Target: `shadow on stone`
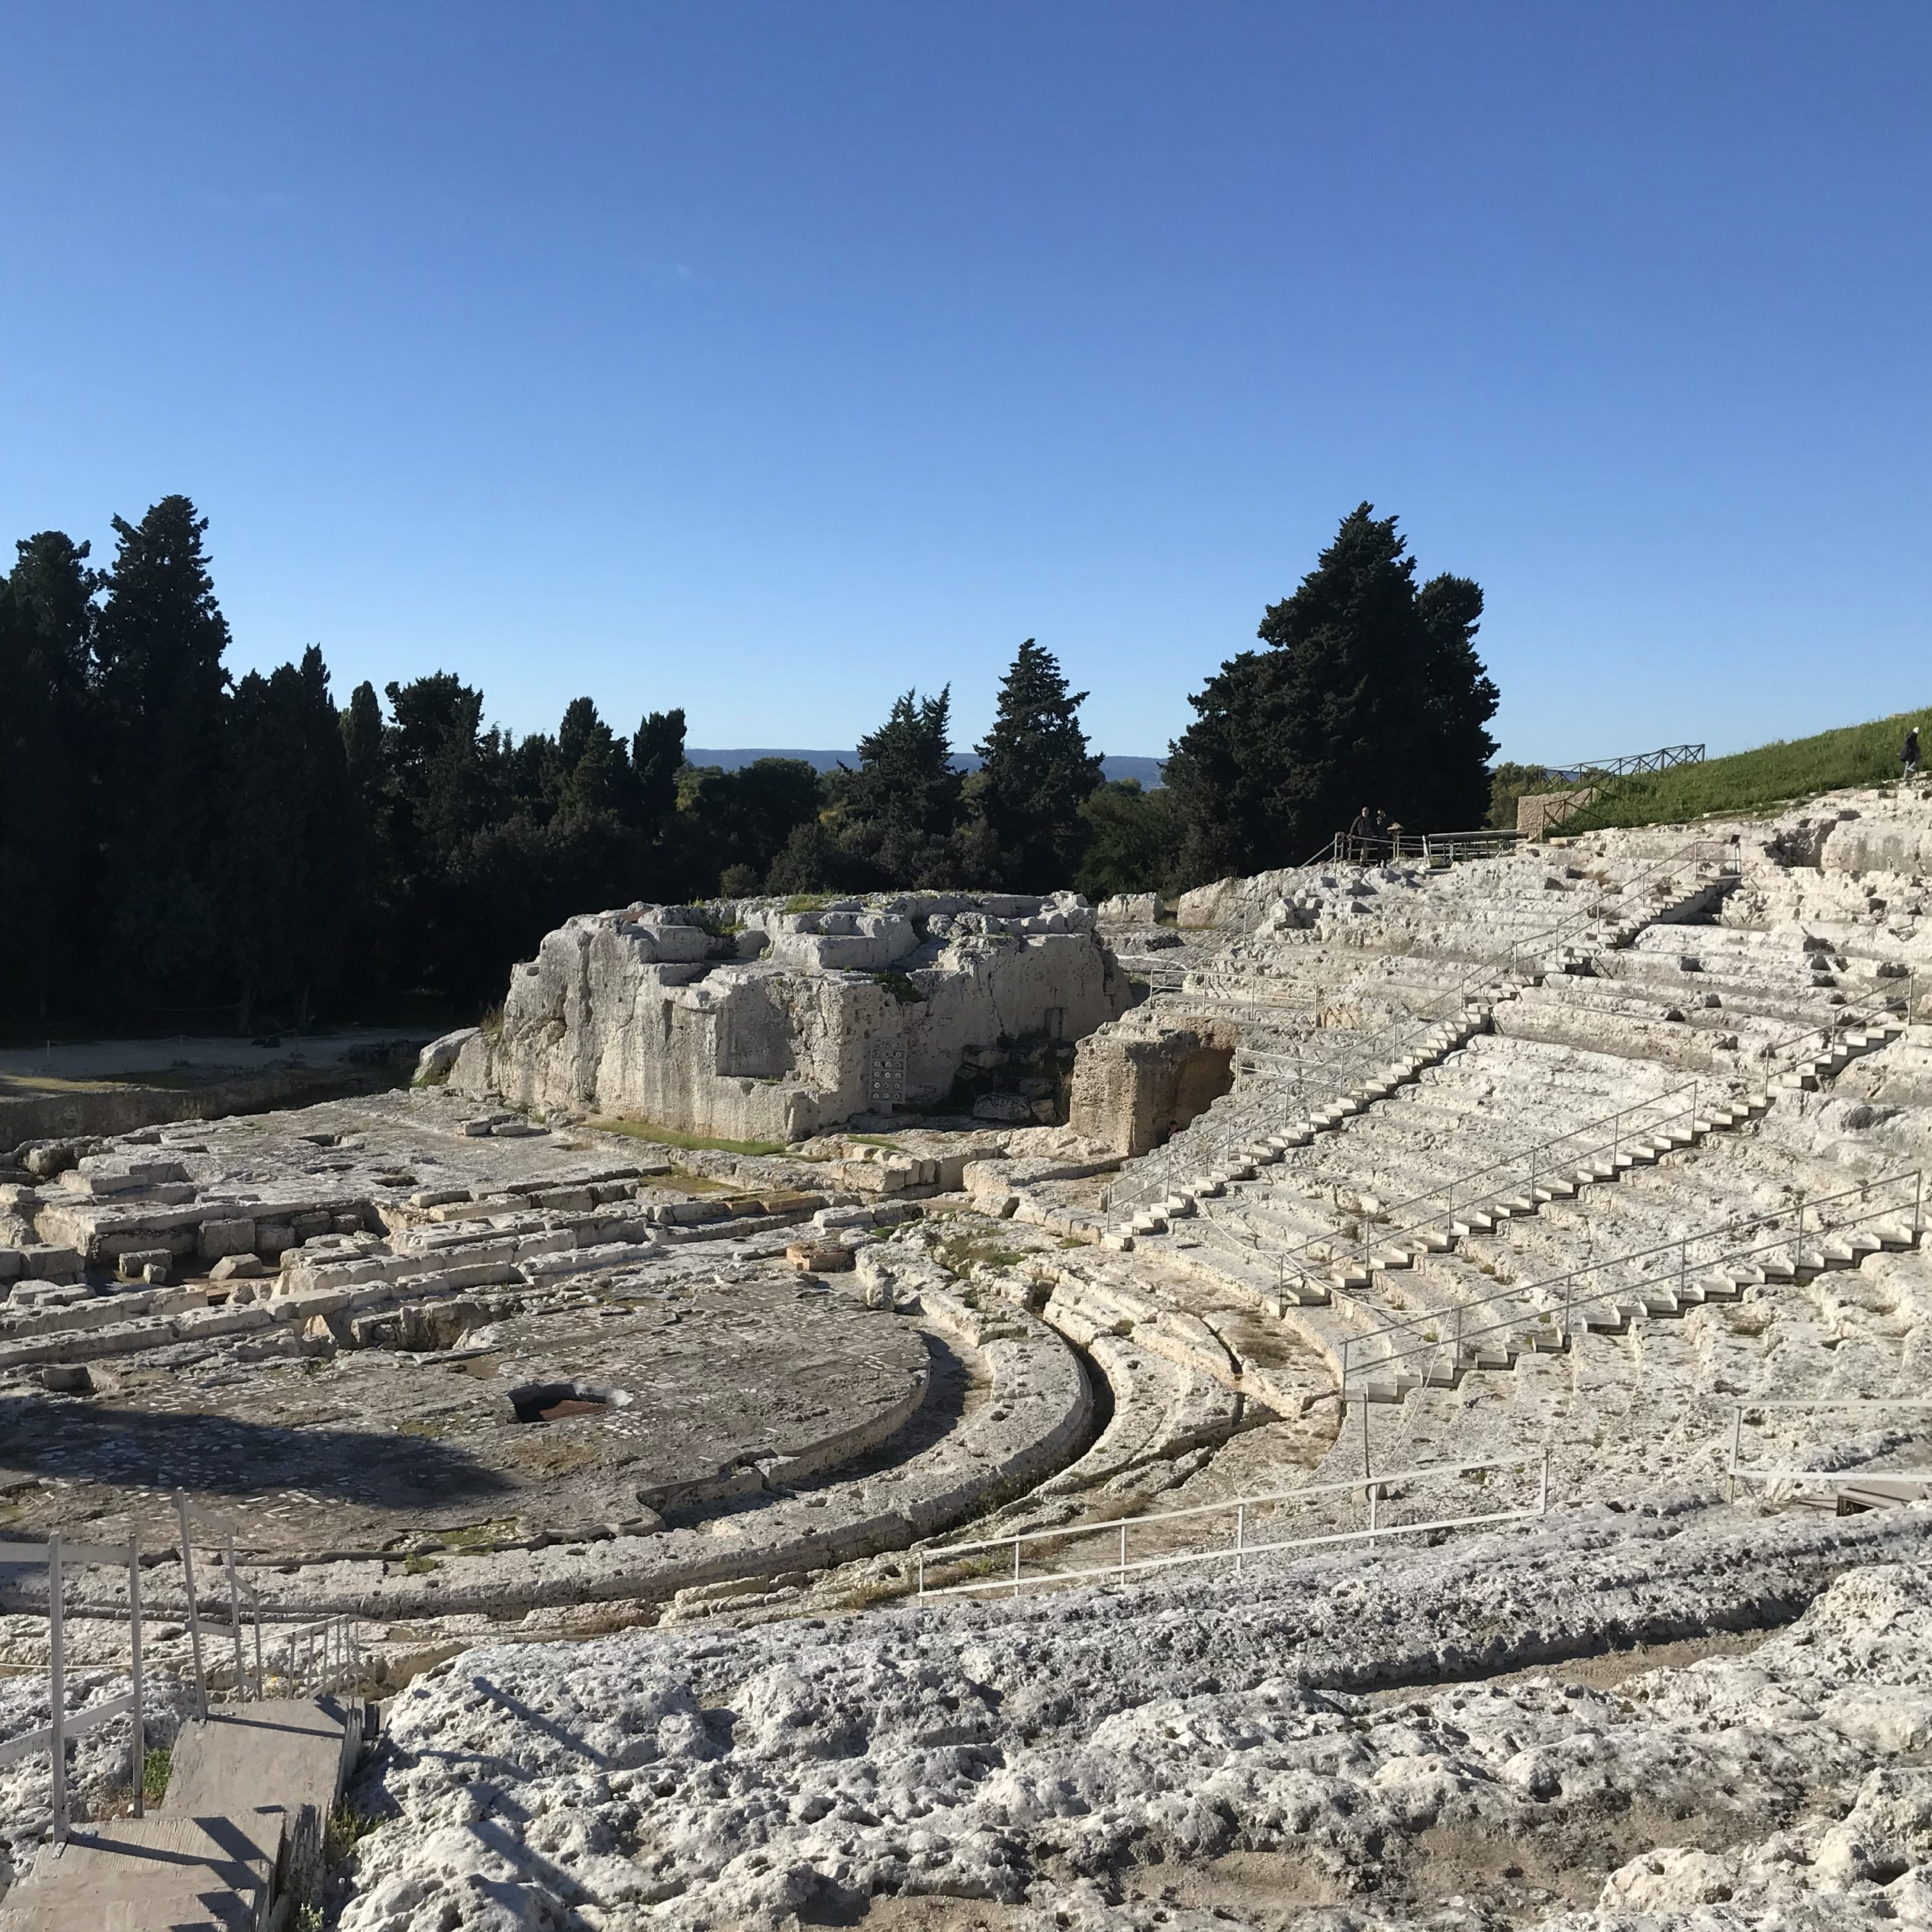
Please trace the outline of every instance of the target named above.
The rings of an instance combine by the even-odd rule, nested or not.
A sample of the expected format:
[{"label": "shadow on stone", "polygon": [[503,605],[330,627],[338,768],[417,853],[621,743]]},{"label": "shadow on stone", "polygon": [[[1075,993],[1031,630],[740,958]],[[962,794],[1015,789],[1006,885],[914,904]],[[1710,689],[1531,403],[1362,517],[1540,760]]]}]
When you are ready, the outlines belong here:
[{"label": "shadow on stone", "polygon": [[516,1486],[460,1447],[423,1437],[330,1428],[293,1428],[221,1416],[178,1415],[28,1396],[0,1399],[0,1471],[120,1487],[254,1496],[281,1487],[357,1502],[379,1509],[408,1509],[509,1494]]}]

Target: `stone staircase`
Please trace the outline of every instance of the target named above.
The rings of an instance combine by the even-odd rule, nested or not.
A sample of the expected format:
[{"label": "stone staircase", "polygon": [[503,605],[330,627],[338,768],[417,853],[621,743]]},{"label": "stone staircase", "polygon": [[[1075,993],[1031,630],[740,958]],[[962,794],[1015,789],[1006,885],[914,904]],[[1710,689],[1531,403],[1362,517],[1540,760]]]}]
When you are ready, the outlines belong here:
[{"label": "stone staircase", "polygon": [[31,1871],[0,1900],[0,1932],[253,1932],[291,1922],[288,1906],[311,1891],[320,1875],[324,1828],[363,1740],[364,1707],[356,1700],[325,1698],[249,1702],[188,1722],[175,1740],[166,1794],[156,1814],[89,1823],[40,1853]]},{"label": "stone staircase", "polygon": [[1215,1144],[1203,1150],[1203,1170],[1175,1183],[1111,1228],[1109,1245],[1129,1247],[1138,1236],[1166,1232],[1173,1222],[1196,1213],[1200,1201],[1222,1195],[1229,1186],[1253,1178],[1257,1169],[1279,1162],[1289,1148],[1307,1145],[1415,1080],[1425,1068],[1435,1065],[1490,1024],[1492,1008],[1488,1002],[1472,1000],[1457,1019],[1438,1021],[1420,1032],[1412,1047],[1304,1114],[1291,1116],[1278,1127],[1257,1132],[1253,1138]]}]

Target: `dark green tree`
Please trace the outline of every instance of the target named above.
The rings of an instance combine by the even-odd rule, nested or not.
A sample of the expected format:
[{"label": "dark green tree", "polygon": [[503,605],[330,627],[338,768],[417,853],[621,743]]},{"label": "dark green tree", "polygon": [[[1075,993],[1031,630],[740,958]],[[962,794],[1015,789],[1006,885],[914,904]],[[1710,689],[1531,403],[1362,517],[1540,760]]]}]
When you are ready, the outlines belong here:
[{"label": "dark green tree", "polygon": [[999,883],[1013,891],[1043,893],[1069,887],[1077,871],[1089,832],[1079,808],[1101,782],[1101,758],[1091,752],[1077,713],[1088,693],[1071,693],[1057,660],[1030,637],[1022,643],[1000,687],[995,720],[986,739],[975,748],[984,763],[975,796],[998,854]]},{"label": "dark green tree", "polygon": [[1192,700],[1197,719],[1172,748],[1164,776],[1188,829],[1183,871],[1193,881],[1299,863],[1367,804],[1414,830],[1462,829],[1480,823],[1488,803],[1487,760],[1495,748],[1483,727],[1496,708],[1497,694],[1472,647],[1482,594],[1469,580],[1440,576],[1421,588],[1393,517],[1377,520],[1365,503],[1343,520],[1336,538],[1291,597],[1267,610],[1257,633],[1268,649],[1233,657]]},{"label": "dark green tree", "polygon": [[923,700],[910,690],[895,701],[886,723],[859,742],[860,766],[842,777],[839,842],[865,879],[884,887],[942,887],[955,883],[960,870],[955,843],[961,817],[961,776],[952,768],[950,741],[950,687]]},{"label": "dark green tree", "polygon": [[204,1003],[221,977],[220,906],[214,877],[224,798],[223,745],[228,681],[223,661],[230,632],[217,602],[202,541],[208,524],[185,496],[169,495],[153,506],[137,526],[115,517],[118,545],[95,637],[105,786],[108,895],[121,981],[127,997],[179,1006]]},{"label": "dark green tree", "polygon": [[714,768],[687,771],[681,792],[679,816],[689,820],[709,843],[709,862],[722,885],[722,874],[731,871],[743,897],[754,892],[796,826],[816,821],[822,802],[819,774],[808,762],[765,757],[729,772]]},{"label": "dark green tree", "polygon": [[565,818],[578,820],[600,813],[619,820],[635,819],[637,801],[628,748],[601,719],[593,701],[587,697],[575,700],[565,712],[556,743],[556,764],[559,777],[557,810]]},{"label": "dark green tree", "polygon": [[33,942],[0,947],[0,1006],[40,1021],[78,1016],[86,1001],[95,962],[88,935],[101,900],[96,747],[89,684],[100,576],[87,565],[88,547],[54,531],[20,541],[14,572],[0,580],[0,903],[33,915]]},{"label": "dark green tree", "polygon": [[655,833],[665,825],[677,807],[678,776],[684,764],[685,716],[681,708],[666,713],[650,713],[642,720],[632,742],[631,760],[636,789],[636,823],[647,833]]},{"label": "dark green tree", "polygon": [[1078,890],[1094,901],[1125,893],[1172,892],[1177,890],[1186,830],[1172,794],[1164,787],[1145,791],[1138,780],[1131,778],[1104,784],[1090,794],[1079,808],[1088,836],[1084,859],[1075,882]]},{"label": "dark green tree", "polygon": [[285,664],[266,677],[250,671],[234,692],[227,731],[229,802],[221,848],[222,924],[235,990],[237,1029],[250,1031],[258,1002],[269,1001],[290,1023],[306,1026],[316,995],[331,992],[340,977],[349,939],[363,924],[355,902],[363,882],[353,870],[356,813],[346,750],[320,649],[311,646],[298,666]]}]

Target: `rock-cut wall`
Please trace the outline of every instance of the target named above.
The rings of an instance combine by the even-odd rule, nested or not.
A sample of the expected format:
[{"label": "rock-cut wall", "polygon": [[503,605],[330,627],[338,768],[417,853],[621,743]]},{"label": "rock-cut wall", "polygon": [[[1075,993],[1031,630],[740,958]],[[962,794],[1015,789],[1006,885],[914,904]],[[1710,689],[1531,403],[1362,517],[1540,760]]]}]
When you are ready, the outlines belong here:
[{"label": "rock-cut wall", "polygon": [[1032,1035],[1076,1041],[1125,1009],[1131,994],[1083,899],[927,894],[845,902],[796,913],[771,900],[697,908],[641,906],[574,918],[543,939],[536,959],[514,968],[500,1031],[478,1031],[431,1050],[456,1090],[521,1107],[624,1114],[680,1130],[736,1139],[791,1143],[873,1108],[930,1106],[945,1100],[968,1049]]}]

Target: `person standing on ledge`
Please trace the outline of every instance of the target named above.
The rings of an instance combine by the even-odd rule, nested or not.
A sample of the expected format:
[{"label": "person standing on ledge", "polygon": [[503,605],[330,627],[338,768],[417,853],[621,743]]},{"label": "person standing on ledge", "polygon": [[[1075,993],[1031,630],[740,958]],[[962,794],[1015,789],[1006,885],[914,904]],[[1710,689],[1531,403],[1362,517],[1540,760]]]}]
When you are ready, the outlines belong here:
[{"label": "person standing on ledge", "polygon": [[1348,834],[1350,842],[1349,857],[1359,862],[1367,857],[1370,843],[1379,834],[1376,816],[1366,803],[1360,809]]},{"label": "person standing on ledge", "polygon": [[1915,778],[1919,760],[1919,736],[1917,726],[1909,729],[1899,754],[1902,768],[1902,781],[1908,782]]}]

